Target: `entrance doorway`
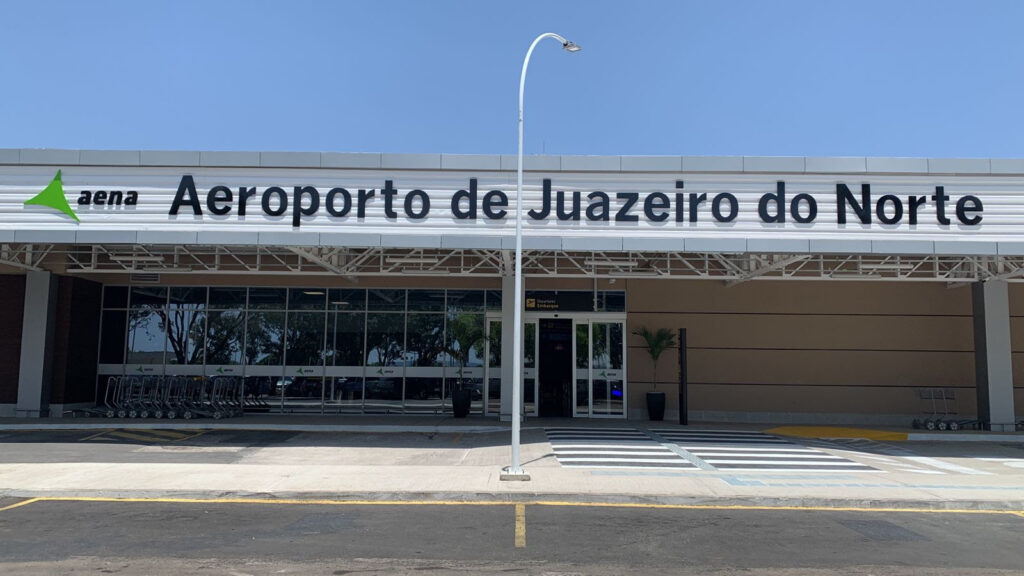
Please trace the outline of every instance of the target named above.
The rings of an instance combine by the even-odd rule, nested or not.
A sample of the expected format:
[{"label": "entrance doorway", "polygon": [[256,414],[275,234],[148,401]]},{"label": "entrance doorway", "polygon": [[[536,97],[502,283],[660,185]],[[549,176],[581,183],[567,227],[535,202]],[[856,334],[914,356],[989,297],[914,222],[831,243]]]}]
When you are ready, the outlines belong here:
[{"label": "entrance doorway", "polygon": [[538,356],[539,402],[539,417],[569,417],[573,416],[572,403],[573,359],[573,321],[569,319],[544,318],[539,320]]}]

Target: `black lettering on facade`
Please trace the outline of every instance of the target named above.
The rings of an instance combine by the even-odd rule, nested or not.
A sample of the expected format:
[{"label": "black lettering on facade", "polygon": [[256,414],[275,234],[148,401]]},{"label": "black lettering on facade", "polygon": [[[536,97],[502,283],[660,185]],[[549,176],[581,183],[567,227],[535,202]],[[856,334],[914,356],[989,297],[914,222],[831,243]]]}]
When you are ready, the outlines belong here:
[{"label": "black lettering on facade", "polygon": [[[540,211],[534,210],[529,210],[528,215],[535,220],[541,220],[546,219],[551,212],[551,179],[544,179],[542,186],[542,207]],[[522,210],[522,198],[517,199],[517,210]]]},{"label": "black lettering on facade", "polygon": [[654,222],[661,222],[669,219],[669,214],[666,210],[670,207],[670,200],[664,193],[658,192],[650,193],[645,199],[644,204],[644,212],[647,219]]},{"label": "black lettering on facade", "polygon": [[[469,190],[461,189],[456,192],[452,197],[451,208],[452,212],[456,219],[468,219],[475,220],[477,217],[477,197],[478,193],[477,186],[477,178],[470,178]],[[464,211],[461,205],[464,199],[468,206]]]},{"label": "black lettering on facade", "polygon": [[836,184],[837,208],[837,224],[847,224],[847,207],[849,206],[854,212],[859,220],[863,224],[871,224],[871,191],[870,184],[862,184],[861,189],[861,201],[859,204],[849,188],[844,184]]},{"label": "black lettering on facade", "polygon": [[[264,213],[270,216],[282,216],[288,208],[288,197],[285,191],[281,187],[273,186],[266,189],[263,193],[261,199],[261,206]],[[277,208],[272,207],[273,196],[277,196]]]},{"label": "black lettering on facade", "polygon": [[[426,217],[430,209],[430,200],[428,195],[422,190],[414,189],[405,197],[404,204],[404,212],[409,218],[416,219],[421,219]],[[416,200],[419,200],[420,206],[419,212],[414,210]]]},{"label": "black lettering on facade", "polygon": [[634,192],[621,192],[616,194],[616,200],[624,203],[615,215],[615,221],[620,222],[638,222],[639,216],[635,214],[630,214],[630,212],[638,200],[639,194]]},{"label": "black lettering on facade", "polygon": [[564,191],[557,191],[557,202],[556,215],[558,220],[565,221],[580,221],[580,212],[581,194],[577,191],[572,193],[572,208],[568,211],[565,210],[565,195]]},{"label": "black lettering on facade", "polygon": [[[712,215],[717,221],[725,223],[734,221],[738,214],[739,205],[737,197],[730,193],[725,193],[716,194],[712,202]],[[721,206],[723,202],[728,203],[730,207],[728,213],[724,213]]]},{"label": "black lettering on facade", "polygon": [[586,211],[586,216],[589,221],[610,221],[610,197],[605,193],[601,191],[593,191],[587,197],[589,202]]},{"label": "black lettering on facade", "polygon": [[496,220],[503,219],[508,212],[502,208],[508,207],[508,197],[502,190],[491,190],[484,196],[482,208],[485,216],[489,219]]},{"label": "black lettering on facade", "polygon": [[[314,187],[310,186],[301,187],[296,185],[293,190],[293,200],[292,227],[300,227],[302,215],[311,216],[316,214],[319,209],[320,203],[320,198],[318,190]],[[308,198],[309,201],[307,205],[303,206],[303,198]]]},{"label": "black lettering on facade", "polygon": [[[230,202],[234,199],[232,192],[229,187],[219,185],[212,188],[207,195],[207,206],[210,212],[216,215],[223,215],[228,214],[231,210]],[[223,205],[220,203],[228,203]]]},{"label": "black lettering on facade", "polygon": [[[326,208],[329,214],[334,217],[343,217],[347,216],[351,209],[352,205],[352,199],[350,193],[345,188],[337,187],[330,190],[327,195],[325,201]],[[336,200],[339,196],[342,198],[342,207],[338,209],[335,204]]]},{"label": "black lettering on facade", "polygon": [[[192,209],[194,215],[202,215],[202,211],[197,194],[193,177],[190,175],[183,175],[181,179],[170,209],[169,215],[177,215],[182,204],[188,204]],[[184,198],[187,194],[187,200]]]}]

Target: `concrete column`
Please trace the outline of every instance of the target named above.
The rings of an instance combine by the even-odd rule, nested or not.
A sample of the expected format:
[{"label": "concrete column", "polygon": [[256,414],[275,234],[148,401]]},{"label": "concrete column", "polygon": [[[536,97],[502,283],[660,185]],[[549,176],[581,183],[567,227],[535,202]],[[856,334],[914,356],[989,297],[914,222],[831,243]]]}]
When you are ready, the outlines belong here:
[{"label": "concrete column", "polygon": [[513,385],[513,364],[512,360],[513,352],[514,324],[514,299],[515,285],[514,276],[504,276],[502,280],[502,335],[501,352],[502,356],[501,385],[501,398],[500,421],[511,421]]},{"label": "concrete column", "polygon": [[48,271],[29,271],[26,276],[26,284],[22,332],[16,417],[44,417],[49,415],[49,405],[57,295],[57,278]]},{"label": "concrete column", "polygon": [[978,417],[987,431],[1014,431],[1015,425],[1010,333],[1010,321],[1008,287],[1007,281],[992,281],[973,283],[972,290]]}]

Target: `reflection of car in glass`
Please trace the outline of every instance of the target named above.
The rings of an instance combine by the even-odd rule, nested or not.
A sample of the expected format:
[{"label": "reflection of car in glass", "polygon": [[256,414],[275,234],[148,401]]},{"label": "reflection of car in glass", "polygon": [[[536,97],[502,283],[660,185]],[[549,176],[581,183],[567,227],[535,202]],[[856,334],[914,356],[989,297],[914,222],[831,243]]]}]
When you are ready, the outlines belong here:
[{"label": "reflection of car in glass", "polygon": [[380,379],[368,379],[366,382],[366,395],[368,399],[377,399],[402,400],[402,383],[401,379],[382,378]]},{"label": "reflection of car in glass", "polygon": [[282,392],[287,393],[287,390],[291,385],[294,379],[290,377],[285,377],[277,380],[274,386],[274,393],[278,395],[282,394]]},{"label": "reflection of car in glass", "polygon": [[320,397],[321,380],[318,378],[311,378],[299,377],[297,378],[287,377],[278,380],[275,386],[275,393],[293,397]]}]

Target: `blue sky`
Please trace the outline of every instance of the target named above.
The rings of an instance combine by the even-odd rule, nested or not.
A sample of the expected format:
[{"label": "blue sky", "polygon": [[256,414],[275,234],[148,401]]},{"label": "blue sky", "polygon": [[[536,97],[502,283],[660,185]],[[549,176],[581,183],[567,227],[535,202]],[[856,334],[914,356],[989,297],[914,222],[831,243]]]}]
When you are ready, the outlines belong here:
[{"label": "blue sky", "polygon": [[526,82],[526,153],[646,155],[763,155],[1024,157],[1024,66],[1024,2],[1012,0],[701,1],[337,1],[69,2],[0,0],[0,148],[38,147],[117,149],[285,150],[474,153],[515,153],[515,111],[520,68],[529,43],[539,32],[559,32],[584,47],[570,55],[551,40],[536,49]]}]

